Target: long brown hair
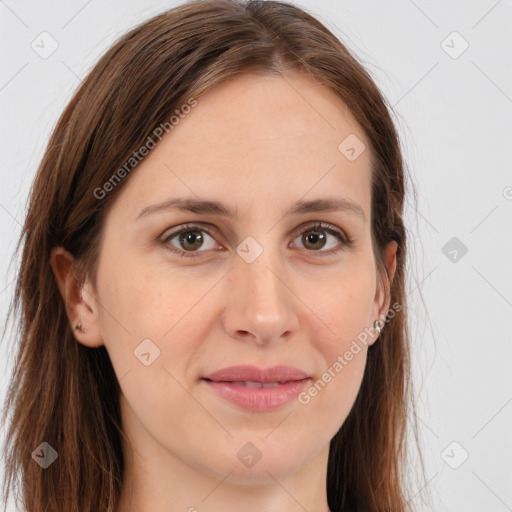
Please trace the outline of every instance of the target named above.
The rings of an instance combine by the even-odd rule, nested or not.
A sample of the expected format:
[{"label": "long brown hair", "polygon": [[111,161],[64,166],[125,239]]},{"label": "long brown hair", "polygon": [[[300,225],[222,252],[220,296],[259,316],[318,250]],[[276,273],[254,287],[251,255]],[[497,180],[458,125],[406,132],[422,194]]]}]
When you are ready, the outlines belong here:
[{"label": "long brown hair", "polygon": [[[87,274],[94,284],[104,216],[134,170],[125,168],[122,180],[99,197],[98,192],[149,138],[182,105],[230,77],[246,71],[276,74],[292,69],[307,73],[335,92],[348,107],[370,141],[372,158],[372,237],[380,287],[387,284],[382,251],[392,239],[398,243],[396,272],[388,290],[391,304],[398,305],[376,343],[370,347],[363,382],[351,412],[330,445],[327,482],[328,503],[332,511],[409,511],[405,474],[407,409],[413,407],[405,286],[406,234],[403,219],[405,176],[399,141],[388,105],[371,78],[345,46],[325,26],[305,11],[285,2],[221,0],[189,2],[150,19],[122,36],[102,57],[86,77],[63,112],[51,136],[31,189],[28,212],[16,250],[23,248],[14,297],[8,315],[20,315],[15,333],[19,345],[4,415],[12,411],[5,447],[6,461],[5,504],[12,489],[20,490],[22,505],[29,512],[115,512],[119,501],[124,467],[119,400],[120,389],[105,347],[88,348],[75,341],[49,262],[51,249],[57,246],[65,247],[81,264],[82,282]],[[31,455],[45,441],[58,452],[58,462],[43,470]]]}]

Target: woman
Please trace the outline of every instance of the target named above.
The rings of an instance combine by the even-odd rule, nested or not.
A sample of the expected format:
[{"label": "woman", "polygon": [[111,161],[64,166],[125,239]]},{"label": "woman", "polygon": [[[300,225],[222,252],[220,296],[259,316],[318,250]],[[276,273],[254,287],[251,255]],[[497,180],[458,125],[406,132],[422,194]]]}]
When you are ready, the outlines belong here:
[{"label": "woman", "polygon": [[19,473],[21,499],[27,511],[232,511],[409,511],[404,474],[406,418],[411,389],[405,290],[406,234],[403,221],[404,173],[398,138],[384,100],[368,74],[335,36],[305,11],[284,2],[192,1],[148,20],[121,38],[97,63],[67,106],[53,133],[34,182],[20,243],[23,247],[13,313],[20,312],[20,346],[6,408],[13,413],[7,440],[7,490]]}]

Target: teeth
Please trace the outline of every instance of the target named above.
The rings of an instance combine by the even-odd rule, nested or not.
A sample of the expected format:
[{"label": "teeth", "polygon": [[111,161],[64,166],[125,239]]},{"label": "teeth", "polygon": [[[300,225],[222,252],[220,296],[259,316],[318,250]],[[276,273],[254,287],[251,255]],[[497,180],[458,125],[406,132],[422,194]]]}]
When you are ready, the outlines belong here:
[{"label": "teeth", "polygon": [[248,387],[256,388],[260,388],[264,386],[263,385],[261,382],[248,381],[245,381],[245,385]]},{"label": "teeth", "polygon": [[265,383],[253,381],[242,381],[240,382],[233,382],[233,384],[240,385],[244,385],[248,387],[255,388],[268,388],[277,387],[282,382],[273,382]]}]

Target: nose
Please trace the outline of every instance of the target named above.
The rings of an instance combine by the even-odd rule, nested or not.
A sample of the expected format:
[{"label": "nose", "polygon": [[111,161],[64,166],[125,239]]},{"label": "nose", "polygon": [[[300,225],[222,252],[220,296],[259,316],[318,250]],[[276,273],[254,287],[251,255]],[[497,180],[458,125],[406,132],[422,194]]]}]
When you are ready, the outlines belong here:
[{"label": "nose", "polygon": [[286,277],[281,268],[271,268],[268,260],[261,256],[252,263],[247,263],[241,258],[235,263],[235,267],[231,272],[231,293],[223,316],[224,328],[230,337],[235,339],[254,343],[261,346],[285,341],[289,339],[297,332],[299,323],[295,306],[296,300],[290,285],[286,281]]}]

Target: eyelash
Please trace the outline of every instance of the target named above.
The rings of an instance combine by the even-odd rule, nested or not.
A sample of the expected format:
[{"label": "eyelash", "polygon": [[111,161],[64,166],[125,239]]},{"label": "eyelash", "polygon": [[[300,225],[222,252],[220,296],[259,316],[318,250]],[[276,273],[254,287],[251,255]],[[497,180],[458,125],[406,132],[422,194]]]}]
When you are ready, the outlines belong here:
[{"label": "eyelash", "polygon": [[[342,246],[337,249],[331,249],[327,251],[318,251],[310,250],[309,252],[315,253],[321,256],[337,254],[341,250],[346,250],[354,246],[354,240],[344,234],[330,224],[322,222],[317,222],[307,226],[296,235],[294,239],[308,231],[313,231],[315,230],[324,231],[338,238]],[[184,224],[180,229],[165,236],[162,240],[168,250],[184,257],[198,257],[202,251],[185,251],[169,244],[170,240],[183,233],[191,231],[204,231],[214,239],[215,231],[208,227],[201,224]]]}]

